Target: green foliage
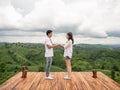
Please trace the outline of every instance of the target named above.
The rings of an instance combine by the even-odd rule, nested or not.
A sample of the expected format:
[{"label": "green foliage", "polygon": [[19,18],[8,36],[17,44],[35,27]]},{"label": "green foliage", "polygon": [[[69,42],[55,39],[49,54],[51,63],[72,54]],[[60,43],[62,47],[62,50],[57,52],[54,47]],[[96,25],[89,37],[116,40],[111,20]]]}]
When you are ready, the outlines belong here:
[{"label": "green foliage", "polygon": [[115,71],[113,69],[111,72],[111,78],[114,79],[115,79]]},{"label": "green foliage", "polygon": [[5,72],[6,68],[6,64],[2,62],[0,64],[0,72]]},{"label": "green foliage", "polygon": [[[21,71],[21,67],[23,66],[27,66],[28,67],[28,71],[44,72],[45,70],[46,63],[46,59],[44,56],[44,52],[45,52],[43,44],[25,43],[0,43],[0,83],[2,83],[3,82],[16,73]],[[97,45],[77,44],[79,45],[74,45],[73,50],[73,56],[71,61],[72,65],[72,70],[75,71],[92,71],[92,69],[96,69],[104,73],[115,80],[120,83],[120,47],[119,45],[111,46],[101,45]],[[53,61],[51,69],[51,71],[56,72],[62,71],[66,71],[66,67],[65,62],[63,55],[63,49],[59,47],[54,49],[54,54]]]}]

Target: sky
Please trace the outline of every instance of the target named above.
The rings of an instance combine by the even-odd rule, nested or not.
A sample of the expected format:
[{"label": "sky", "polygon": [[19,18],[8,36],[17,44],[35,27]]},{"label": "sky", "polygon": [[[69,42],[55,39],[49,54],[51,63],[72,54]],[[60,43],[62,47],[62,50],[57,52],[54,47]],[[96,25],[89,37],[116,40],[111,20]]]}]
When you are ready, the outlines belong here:
[{"label": "sky", "polygon": [[19,42],[40,43],[44,43],[44,41],[46,37],[46,31],[49,29],[53,30],[53,35],[52,39],[54,43],[65,43],[66,39],[66,33],[68,32],[72,32],[75,40],[75,44],[81,43],[90,44],[120,44],[120,0],[0,0],[0,42]]}]

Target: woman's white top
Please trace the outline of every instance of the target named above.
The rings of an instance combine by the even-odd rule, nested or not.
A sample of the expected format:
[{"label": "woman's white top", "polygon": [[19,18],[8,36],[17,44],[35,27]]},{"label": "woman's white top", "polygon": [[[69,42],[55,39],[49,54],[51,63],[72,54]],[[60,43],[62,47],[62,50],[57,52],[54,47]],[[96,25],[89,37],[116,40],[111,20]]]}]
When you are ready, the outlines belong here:
[{"label": "woman's white top", "polygon": [[71,59],[72,57],[73,47],[72,40],[70,40],[66,42],[64,46],[64,57],[69,56]]}]

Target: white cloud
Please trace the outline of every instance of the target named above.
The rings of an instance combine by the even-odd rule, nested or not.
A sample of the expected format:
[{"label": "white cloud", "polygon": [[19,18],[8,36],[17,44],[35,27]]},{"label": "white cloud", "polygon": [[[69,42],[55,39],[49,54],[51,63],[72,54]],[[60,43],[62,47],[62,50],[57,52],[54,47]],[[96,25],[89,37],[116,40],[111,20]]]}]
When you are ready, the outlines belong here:
[{"label": "white cloud", "polygon": [[[0,5],[0,27],[1,29],[8,28],[6,29],[11,28],[19,28],[20,26],[19,20],[20,21],[22,17],[22,15],[20,13],[16,12],[15,8],[9,3],[6,3],[7,4],[6,6],[4,5],[5,3],[2,3],[1,7]],[[2,2],[4,2],[3,0]]]},{"label": "white cloud", "polygon": [[[100,40],[104,40],[101,42],[104,43],[104,41],[109,40],[106,42],[110,42],[114,43],[112,37],[117,38],[120,38],[120,1],[118,0],[1,0],[0,3],[0,28],[1,30],[10,29],[17,29],[22,31],[18,32],[13,31],[13,33],[9,34],[12,36],[18,35],[22,36],[28,35],[29,37],[31,33],[36,36],[37,35],[36,33],[42,32],[46,29],[53,29],[58,35],[62,36],[61,32],[62,33],[65,33],[69,31],[71,31],[75,34],[77,38],[84,38],[83,40],[87,38],[91,38],[91,42],[95,42],[100,43]],[[4,32],[7,38],[8,33]],[[24,30],[30,31],[29,32],[24,32]],[[120,39],[116,39],[119,41],[116,42],[120,42]],[[3,31],[0,31],[1,33],[2,35]],[[36,32],[36,30],[38,31],[40,32]],[[99,40],[96,39],[98,38]]]},{"label": "white cloud", "polygon": [[0,6],[3,6],[1,7],[5,6],[10,5],[11,0],[0,0]]},{"label": "white cloud", "polygon": [[35,2],[39,0],[11,0],[11,3],[15,9],[23,15],[25,15],[31,12],[34,8]]}]

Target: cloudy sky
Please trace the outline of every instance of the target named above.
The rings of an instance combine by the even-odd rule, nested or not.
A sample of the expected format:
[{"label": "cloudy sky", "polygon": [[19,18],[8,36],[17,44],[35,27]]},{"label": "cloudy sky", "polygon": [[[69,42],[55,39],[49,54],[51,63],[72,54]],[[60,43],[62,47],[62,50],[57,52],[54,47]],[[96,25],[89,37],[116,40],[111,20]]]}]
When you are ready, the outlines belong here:
[{"label": "cloudy sky", "polygon": [[53,39],[55,43],[64,43],[65,41],[65,33],[71,31],[74,35],[75,43],[99,44],[120,44],[120,0],[0,0],[0,42],[28,42],[39,43],[43,43],[46,35],[45,33],[47,29],[52,29],[54,32]]}]

